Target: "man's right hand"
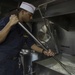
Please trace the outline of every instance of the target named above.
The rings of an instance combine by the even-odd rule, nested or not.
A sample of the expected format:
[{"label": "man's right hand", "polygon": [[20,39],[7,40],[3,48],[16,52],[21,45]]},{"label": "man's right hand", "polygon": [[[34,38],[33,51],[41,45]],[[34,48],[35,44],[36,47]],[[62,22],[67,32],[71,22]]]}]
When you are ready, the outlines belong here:
[{"label": "man's right hand", "polygon": [[9,24],[12,26],[19,22],[19,20],[17,16],[15,15],[11,15],[9,20]]}]

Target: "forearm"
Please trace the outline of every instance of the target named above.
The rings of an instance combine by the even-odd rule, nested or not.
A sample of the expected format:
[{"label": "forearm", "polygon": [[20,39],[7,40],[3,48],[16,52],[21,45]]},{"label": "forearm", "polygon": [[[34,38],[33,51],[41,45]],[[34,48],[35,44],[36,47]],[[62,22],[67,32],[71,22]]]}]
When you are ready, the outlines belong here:
[{"label": "forearm", "polygon": [[35,44],[34,43],[31,47],[32,49],[40,53],[42,53],[43,49],[39,47]]},{"label": "forearm", "polygon": [[9,22],[8,22],[6,26],[0,31],[0,43],[2,43],[4,41],[8,34],[11,28],[11,26]]},{"label": "forearm", "polygon": [[4,41],[8,34],[10,30],[13,25],[17,25],[15,24],[18,23],[19,20],[18,19],[16,15],[11,15],[9,19],[9,21],[6,25],[0,32],[0,43],[2,43]]},{"label": "forearm", "polygon": [[55,54],[51,49],[47,50],[48,51],[44,50],[42,50],[44,49],[39,47],[35,44],[34,43],[31,47],[32,49],[40,53],[42,53],[47,56],[54,56]]}]

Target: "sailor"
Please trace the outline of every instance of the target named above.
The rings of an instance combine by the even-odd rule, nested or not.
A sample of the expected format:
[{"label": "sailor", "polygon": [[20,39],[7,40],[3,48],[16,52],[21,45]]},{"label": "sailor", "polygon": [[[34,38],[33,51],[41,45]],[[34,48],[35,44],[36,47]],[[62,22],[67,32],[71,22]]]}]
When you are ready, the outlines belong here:
[{"label": "sailor", "polygon": [[36,45],[34,41],[31,37],[32,36],[27,35],[29,36],[26,38],[24,37],[25,33],[25,31],[20,27],[21,26],[17,23],[20,22],[26,26],[26,22],[27,23],[31,20],[35,10],[36,9],[34,5],[31,4],[26,2],[22,2],[18,9],[16,10],[12,13],[0,20],[0,75],[23,75],[23,69],[18,67],[18,57],[20,52],[22,48],[25,43],[26,42],[28,46],[29,47],[33,50],[37,51],[38,52],[42,53],[47,56],[53,56],[56,54],[50,49],[47,51],[44,50]]}]

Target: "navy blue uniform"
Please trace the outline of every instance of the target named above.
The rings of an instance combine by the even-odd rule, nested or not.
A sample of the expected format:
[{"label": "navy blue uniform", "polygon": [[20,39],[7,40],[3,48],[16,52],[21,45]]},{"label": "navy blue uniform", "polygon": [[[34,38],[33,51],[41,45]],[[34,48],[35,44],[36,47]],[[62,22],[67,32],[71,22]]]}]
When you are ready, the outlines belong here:
[{"label": "navy blue uniform", "polygon": [[[22,48],[23,44],[24,46],[25,41],[30,48],[34,43],[33,39],[29,36],[30,37],[25,38],[24,36],[26,32],[17,24],[18,25],[14,25],[11,29],[6,38],[0,45],[0,75],[22,75],[22,69],[19,69],[18,66],[18,59],[14,60],[13,58],[18,56],[19,53]],[[8,22],[9,21],[9,17],[5,17],[7,18],[2,18],[4,19],[0,20],[0,30],[2,30]]]}]

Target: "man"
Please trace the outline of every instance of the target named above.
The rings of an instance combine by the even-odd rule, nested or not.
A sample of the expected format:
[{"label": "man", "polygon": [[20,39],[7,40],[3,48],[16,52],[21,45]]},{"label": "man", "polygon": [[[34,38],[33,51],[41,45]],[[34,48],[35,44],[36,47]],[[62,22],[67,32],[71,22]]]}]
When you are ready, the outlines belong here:
[{"label": "man", "polygon": [[32,38],[30,36],[26,38],[24,37],[25,33],[25,32],[18,24],[18,22],[24,23],[25,21],[25,23],[30,21],[32,18],[32,16],[35,10],[35,7],[33,5],[26,2],[22,2],[19,9],[13,14],[8,16],[4,18],[0,21],[0,75],[22,75],[22,69],[19,69],[18,64],[18,57],[19,53],[22,48],[23,44],[26,42],[28,46],[32,49],[36,51],[45,54],[43,55],[52,56],[56,55],[53,53],[55,52],[53,52],[49,49],[48,51],[44,51],[43,49],[39,47],[34,43]]}]

